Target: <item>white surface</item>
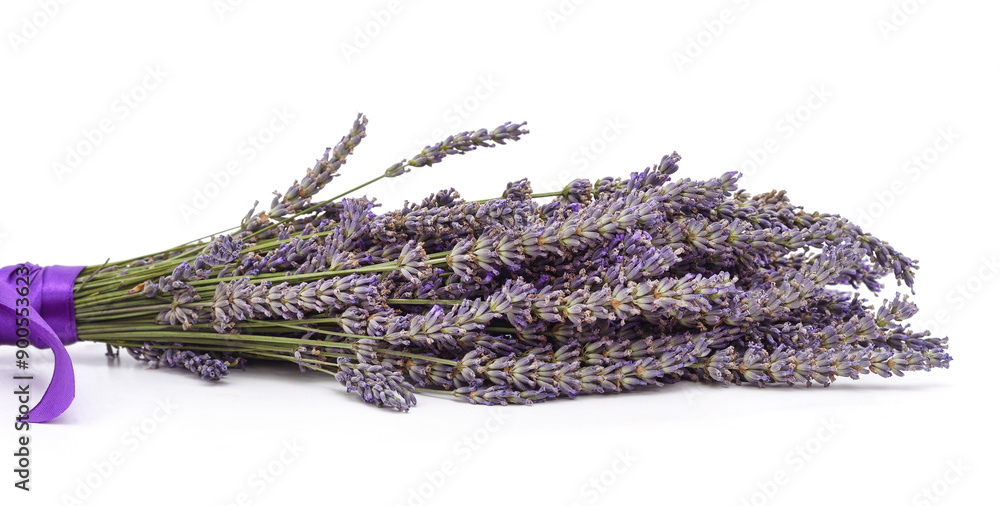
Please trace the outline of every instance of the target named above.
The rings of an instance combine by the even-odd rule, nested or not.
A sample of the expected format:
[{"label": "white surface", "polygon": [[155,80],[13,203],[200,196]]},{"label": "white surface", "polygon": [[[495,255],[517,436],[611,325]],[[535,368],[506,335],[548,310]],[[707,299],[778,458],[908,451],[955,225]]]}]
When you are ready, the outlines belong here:
[{"label": "white surface", "polygon": [[[450,185],[471,199],[497,196],[506,181],[530,175],[539,190],[553,190],[572,178],[628,174],[677,149],[684,157],[680,176],[707,178],[740,165],[754,148],[777,147],[741,184],[755,193],[781,187],[808,209],[842,212],[921,262],[916,284],[921,322],[944,316],[939,333],[952,336],[953,368],[898,378],[839,381],[831,388],[721,388],[684,384],[658,390],[496,410],[427,396],[406,416],[364,405],[327,377],[299,374],[294,367],[256,364],[216,385],[173,370],[149,371],[128,357],[109,365],[99,345],[73,345],[78,387],[76,402],[56,423],[32,427],[32,492],[15,490],[10,470],[0,479],[0,504],[70,504],[87,479],[97,484],[85,504],[229,504],[245,493],[248,504],[276,504],[313,497],[327,503],[406,504],[414,489],[433,494],[426,504],[632,504],[818,504],[985,504],[994,498],[998,443],[994,424],[997,278],[984,264],[998,255],[995,213],[1000,62],[993,1],[925,2],[885,39],[879,29],[903,0],[851,1],[820,5],[808,2],[560,2],[401,2],[372,40],[348,61],[341,47],[390,3],[243,2],[220,17],[215,3],[71,2],[41,16],[43,2],[20,0],[2,4],[0,174],[5,213],[0,223],[0,263],[89,264],[146,253],[235,225],[256,198],[268,203],[347,130],[357,111],[370,116],[369,134],[330,191],[366,180],[440,134],[527,119],[531,133],[519,143],[461,157],[367,189],[390,208]],[[61,180],[52,166],[104,119],[111,132]],[[231,159],[241,168],[199,214],[184,218],[181,212]],[[283,109],[295,117],[253,158],[242,144]],[[729,21],[693,61],[679,69],[674,56],[721,18]],[[2,348],[0,363],[0,407],[12,417],[13,348]],[[906,162],[933,146],[940,128],[958,135],[925,171]],[[0,433],[1,469],[11,469],[15,433],[8,422]],[[25,44],[14,44],[10,34],[26,33],[23,18],[46,21]],[[781,118],[810,102],[814,109],[798,129]],[[609,122],[624,125],[604,147],[598,140]],[[98,480],[94,465],[105,470],[113,451],[120,454],[108,477]],[[118,98],[142,84],[134,110]],[[561,6],[567,18],[552,26],[547,13]],[[925,488],[942,492],[935,502],[914,497]],[[603,493],[587,482],[601,478],[612,483]],[[793,452],[801,446],[815,452],[807,462]],[[580,151],[592,143],[599,153],[591,161]],[[302,450],[293,458],[282,446],[295,442]],[[464,101],[471,110],[464,119],[453,108]],[[251,478],[268,465],[277,476]],[[781,485],[770,485],[777,471],[788,475]],[[830,438],[824,420],[841,426]],[[815,88],[833,95],[809,100]],[[145,78],[150,67],[166,76]],[[949,465],[968,467],[959,477]]]}]

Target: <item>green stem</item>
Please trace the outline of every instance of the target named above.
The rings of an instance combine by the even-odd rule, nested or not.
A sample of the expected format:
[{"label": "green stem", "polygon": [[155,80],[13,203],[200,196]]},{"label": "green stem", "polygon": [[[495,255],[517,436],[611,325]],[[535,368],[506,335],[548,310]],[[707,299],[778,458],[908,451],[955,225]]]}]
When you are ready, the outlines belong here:
[{"label": "green stem", "polygon": [[[166,344],[158,344],[156,348],[192,350],[215,352],[239,353],[242,357],[249,358],[263,358],[267,360],[271,360],[277,357],[283,360],[291,359],[293,361],[298,360],[293,357],[288,355],[280,355],[280,353],[293,353],[297,347],[291,349],[291,350],[280,347],[261,347],[249,348],[231,347],[189,344],[181,346]],[[316,356],[328,358],[353,358],[354,354],[348,354],[321,352],[314,354],[310,352],[310,356]],[[128,347],[136,344],[124,341],[112,341],[102,342],[114,346],[123,346]],[[322,361],[312,359],[300,359],[320,362]],[[335,366],[335,362],[329,364]],[[275,352],[274,354],[264,352]]]},{"label": "green stem", "polygon": [[[118,321],[108,324],[81,322],[77,327],[78,334],[101,334],[118,332],[124,329],[132,331],[156,331],[170,329],[168,325],[150,324],[148,319],[138,319],[136,320]],[[237,322],[236,328],[243,329],[270,329],[276,324],[282,323],[263,320]],[[206,323],[192,324],[189,329],[210,331],[214,332],[212,325]],[[306,319],[297,321],[301,324],[319,323],[325,320],[340,320],[338,319],[319,319],[320,321]],[[295,330],[314,331],[317,329],[302,327]],[[351,337],[360,337],[352,334]]]},{"label": "green stem", "polygon": [[[542,198],[560,196],[564,196],[566,191],[562,190],[562,191],[551,192],[545,193],[533,193],[527,196],[533,199],[538,198]],[[487,202],[491,200],[495,200],[495,198],[488,198],[474,201],[472,202],[481,203]]]},{"label": "green stem", "polygon": [[126,291],[103,293],[99,292],[91,295],[75,298],[75,306],[78,313],[85,309],[91,309],[102,306],[117,307],[141,306],[145,304],[135,304],[139,302],[150,300],[149,298],[142,297],[140,293],[128,294]]},{"label": "green stem", "polygon": [[[95,335],[81,336],[84,340],[96,342],[147,342],[166,341],[179,343],[183,345],[194,344],[224,346],[230,346],[246,344],[255,347],[259,345],[272,345],[283,344],[322,348],[331,348],[355,350],[355,345],[351,343],[313,340],[307,340],[299,338],[287,338],[265,335],[235,334],[221,334],[213,332],[175,331],[141,331],[123,330],[125,331]],[[382,348],[375,348],[376,353],[411,358],[453,366],[457,366],[458,362],[435,357]]]},{"label": "green stem", "polygon": [[256,323],[264,323],[268,326],[275,326],[288,328],[303,332],[312,332],[339,337],[358,339],[367,339],[384,340],[384,337],[376,336],[360,335],[340,332],[330,331],[315,328],[305,327],[298,325],[274,321],[248,320],[249,322]]},{"label": "green stem", "polygon": [[[389,272],[398,269],[398,261],[391,261],[379,264],[351,269],[332,270],[294,275],[288,275],[285,273],[277,273],[253,277],[253,281],[270,280],[291,281],[313,281],[335,276],[341,276],[351,274]],[[191,281],[189,284],[193,286],[203,286],[210,285],[214,287],[220,282],[226,281],[230,281],[242,278],[244,276],[231,276],[233,277],[215,278]],[[426,262],[428,266],[442,264],[446,262],[447,258],[439,258],[437,259],[431,259]]]},{"label": "green stem", "polygon": [[420,387],[415,387],[415,391],[426,393],[437,394],[451,394],[451,391],[447,390],[439,389],[435,389]]},{"label": "green stem", "polygon": [[115,320],[125,319],[127,318],[157,314],[162,311],[171,307],[169,304],[162,306],[154,306],[144,310],[137,310],[131,309],[131,312],[122,312],[114,314],[103,314],[99,312],[95,314],[80,314],[76,315],[76,319],[81,321],[88,322]]},{"label": "green stem", "polygon": [[[313,370],[325,373],[334,376],[337,374],[321,367],[311,365],[308,363],[301,363],[293,358],[291,361],[295,362],[304,367]],[[278,359],[288,360],[288,358],[279,356]],[[332,364],[332,366],[336,367],[336,364]]]}]

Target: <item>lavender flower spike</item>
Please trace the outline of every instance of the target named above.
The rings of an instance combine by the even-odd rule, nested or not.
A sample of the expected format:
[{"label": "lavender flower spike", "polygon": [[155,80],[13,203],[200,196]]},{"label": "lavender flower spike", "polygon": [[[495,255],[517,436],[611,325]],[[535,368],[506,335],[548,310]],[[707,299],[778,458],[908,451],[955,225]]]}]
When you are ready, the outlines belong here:
[{"label": "lavender flower spike", "polygon": [[408,411],[410,407],[416,404],[413,385],[407,382],[399,371],[387,370],[382,365],[364,364],[353,364],[345,358],[338,358],[337,363],[339,371],[335,376],[337,380],[347,388],[348,392],[355,392],[367,403],[374,404],[379,407],[388,406],[400,411]]}]

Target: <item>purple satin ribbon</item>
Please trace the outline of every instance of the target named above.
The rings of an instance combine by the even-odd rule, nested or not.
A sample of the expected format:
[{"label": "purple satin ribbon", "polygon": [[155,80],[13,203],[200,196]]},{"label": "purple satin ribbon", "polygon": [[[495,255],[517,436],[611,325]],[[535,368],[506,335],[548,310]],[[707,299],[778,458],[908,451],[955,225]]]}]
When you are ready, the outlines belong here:
[{"label": "purple satin ribbon", "polygon": [[[26,307],[18,291],[25,284],[16,282],[18,277],[28,277],[28,343],[37,348],[52,348],[55,365],[50,384],[40,400],[29,412],[28,421],[33,423],[46,422],[65,412],[75,398],[75,382],[71,359],[64,346],[77,341],[73,295],[74,281],[84,267],[51,266],[43,267],[28,263],[0,268],[0,345],[18,345],[17,320],[24,317],[17,314]],[[27,274],[17,272],[22,266],[28,269]]]}]

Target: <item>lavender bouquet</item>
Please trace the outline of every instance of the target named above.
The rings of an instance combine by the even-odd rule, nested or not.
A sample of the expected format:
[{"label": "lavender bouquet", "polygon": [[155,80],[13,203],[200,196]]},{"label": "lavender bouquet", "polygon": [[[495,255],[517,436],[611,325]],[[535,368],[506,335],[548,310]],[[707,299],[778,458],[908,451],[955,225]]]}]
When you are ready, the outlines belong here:
[{"label": "lavender bouquet", "polygon": [[[931,337],[905,323],[918,309],[901,293],[873,307],[856,291],[862,286],[877,294],[888,274],[911,288],[916,262],[838,215],[806,211],[792,204],[782,190],[753,196],[737,188],[738,174],[730,172],[706,181],[674,178],[680,157],[675,153],[626,178],[576,179],[559,192],[534,193],[527,179],[511,182],[496,199],[465,202],[453,188],[378,215],[374,199],[346,197],[370,183],[440,162],[444,157],[518,140],[528,132],[521,123],[456,134],[389,168],[371,181],[319,203],[312,198],[331,182],[365,134],[367,120],[360,114],[347,135],[284,193],[276,192],[268,210],[248,212],[238,227],[152,255],[49,275],[66,286],[47,290],[38,321],[56,313],[54,301],[70,314],[55,318],[48,341],[30,344],[59,347],[76,339],[104,343],[113,357],[121,350],[154,366],[181,367],[213,382],[253,360],[288,361],[305,370],[329,374],[368,403],[405,411],[416,403],[415,392],[449,394],[477,404],[528,404],[559,397],[618,392],[688,380],[723,383],[828,385],[838,377],[856,378],[870,372],[885,377],[950,365],[946,338]],[[44,278],[45,269],[27,264],[15,268],[32,279]],[[2,282],[18,287],[10,267]]]}]

